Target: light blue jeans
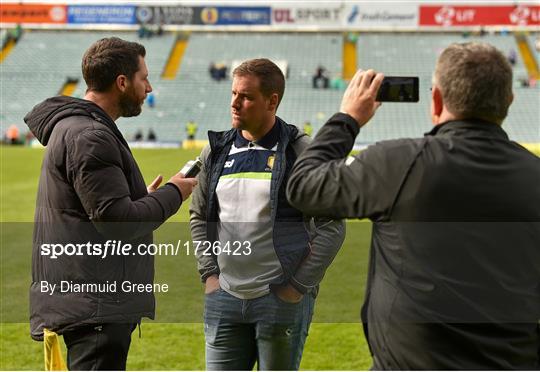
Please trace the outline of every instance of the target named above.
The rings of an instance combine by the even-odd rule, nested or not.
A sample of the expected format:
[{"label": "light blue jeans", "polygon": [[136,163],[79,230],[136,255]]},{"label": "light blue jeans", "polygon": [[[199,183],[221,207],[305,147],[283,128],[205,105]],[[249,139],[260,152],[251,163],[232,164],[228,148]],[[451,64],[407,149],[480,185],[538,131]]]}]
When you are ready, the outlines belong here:
[{"label": "light blue jeans", "polygon": [[313,314],[314,302],[313,296],[309,294],[305,295],[299,303],[293,304],[284,302],[272,293],[255,299],[247,300],[238,299],[221,289],[205,296],[204,322],[206,343],[206,370],[252,370],[257,361],[258,370],[298,370],[306,338]]}]

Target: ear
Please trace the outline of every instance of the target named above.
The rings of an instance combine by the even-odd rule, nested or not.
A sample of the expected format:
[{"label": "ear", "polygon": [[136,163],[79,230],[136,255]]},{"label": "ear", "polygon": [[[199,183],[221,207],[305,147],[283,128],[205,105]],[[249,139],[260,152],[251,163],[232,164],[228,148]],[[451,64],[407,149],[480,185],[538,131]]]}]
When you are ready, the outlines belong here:
[{"label": "ear", "polygon": [[434,85],[432,89],[431,106],[431,111],[432,123],[434,124],[438,124],[440,116],[443,110],[443,100],[441,92],[439,88],[435,86]]},{"label": "ear", "polygon": [[123,75],[118,75],[115,82],[116,88],[120,91],[124,93],[128,86],[128,81],[127,76]]},{"label": "ear", "polygon": [[279,102],[279,98],[277,93],[273,93],[270,97],[268,102],[269,102],[268,106],[268,110],[273,112],[277,111],[277,107]]}]

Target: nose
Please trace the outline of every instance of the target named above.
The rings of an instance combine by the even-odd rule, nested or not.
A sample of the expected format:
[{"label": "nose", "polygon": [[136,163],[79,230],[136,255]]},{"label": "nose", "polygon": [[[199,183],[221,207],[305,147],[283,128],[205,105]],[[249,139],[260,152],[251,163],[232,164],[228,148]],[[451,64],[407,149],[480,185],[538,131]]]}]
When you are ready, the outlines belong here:
[{"label": "nose", "polygon": [[231,107],[237,110],[240,108],[240,99],[239,101],[238,96],[235,96],[233,93],[231,100]]},{"label": "nose", "polygon": [[146,93],[149,93],[153,91],[153,90],[151,85],[148,81],[146,89]]}]

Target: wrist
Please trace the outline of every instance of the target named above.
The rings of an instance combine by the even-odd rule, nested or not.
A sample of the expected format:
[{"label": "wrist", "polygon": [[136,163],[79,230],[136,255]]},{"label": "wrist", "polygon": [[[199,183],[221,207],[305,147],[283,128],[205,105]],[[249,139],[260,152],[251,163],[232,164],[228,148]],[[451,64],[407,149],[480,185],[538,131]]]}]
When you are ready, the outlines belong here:
[{"label": "wrist", "polygon": [[170,182],[168,182],[163,186],[169,185],[173,187],[177,191],[183,201],[183,197],[180,189],[175,183],[168,181]]},{"label": "wrist", "polygon": [[213,274],[209,275],[209,276],[205,278],[205,283],[209,281],[212,281],[219,280],[219,278],[217,274]]},{"label": "wrist", "polygon": [[304,286],[299,283],[292,278],[291,279],[288,284],[294,291],[301,295],[303,295],[307,293],[308,291],[308,289]]}]

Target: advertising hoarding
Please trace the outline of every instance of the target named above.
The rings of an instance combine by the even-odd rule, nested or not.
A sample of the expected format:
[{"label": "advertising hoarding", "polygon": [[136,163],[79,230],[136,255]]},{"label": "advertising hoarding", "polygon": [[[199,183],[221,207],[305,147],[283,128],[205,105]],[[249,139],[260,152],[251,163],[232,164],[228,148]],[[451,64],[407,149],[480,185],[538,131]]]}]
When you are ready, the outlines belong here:
[{"label": "advertising hoarding", "polygon": [[2,3],[0,6],[0,19],[2,23],[16,23],[27,24],[25,23],[39,24],[43,23],[50,24],[59,24],[66,23],[66,5],[38,4],[20,3],[22,4]]},{"label": "advertising hoarding", "polygon": [[319,4],[315,3],[284,3],[278,2],[272,9],[272,24],[279,27],[304,26],[315,26],[323,28],[339,28],[343,25],[344,8],[340,3],[323,3]]},{"label": "advertising hoarding", "polygon": [[177,6],[138,6],[136,10],[136,22],[142,24],[152,24],[175,25],[189,25],[198,23],[195,19],[200,12],[201,7]]},{"label": "advertising hoarding", "polygon": [[344,25],[348,27],[375,28],[402,28],[410,29],[418,27],[418,7],[416,4],[404,2],[398,3],[347,3],[345,10]]},{"label": "advertising hoarding", "polygon": [[271,7],[217,7],[204,7],[200,9],[199,17],[195,17],[195,24],[212,25],[270,25],[271,21]]},{"label": "advertising hoarding", "polygon": [[420,8],[420,26],[458,27],[465,26],[536,26],[540,25],[540,6],[532,5],[502,6],[455,6],[451,5],[437,6],[428,6],[422,5]]},{"label": "advertising hoarding", "polygon": [[67,15],[68,23],[73,24],[135,24],[135,6],[111,5],[69,5],[67,8]]}]

